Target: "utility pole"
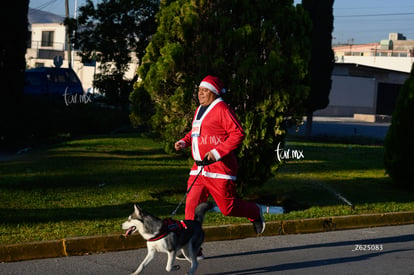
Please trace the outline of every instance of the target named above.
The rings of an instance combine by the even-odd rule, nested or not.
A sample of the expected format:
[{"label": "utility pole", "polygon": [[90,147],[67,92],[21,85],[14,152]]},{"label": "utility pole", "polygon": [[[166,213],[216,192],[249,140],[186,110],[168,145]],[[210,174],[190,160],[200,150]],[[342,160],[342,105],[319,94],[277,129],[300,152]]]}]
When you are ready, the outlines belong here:
[{"label": "utility pole", "polygon": [[[68,67],[71,68],[72,68],[72,61],[71,55],[72,57],[71,48],[70,35],[69,30],[69,26],[67,26],[66,29],[66,44],[68,51],[67,58],[68,56]],[[66,19],[69,20],[69,5],[68,0],[65,0],[65,3]]]}]

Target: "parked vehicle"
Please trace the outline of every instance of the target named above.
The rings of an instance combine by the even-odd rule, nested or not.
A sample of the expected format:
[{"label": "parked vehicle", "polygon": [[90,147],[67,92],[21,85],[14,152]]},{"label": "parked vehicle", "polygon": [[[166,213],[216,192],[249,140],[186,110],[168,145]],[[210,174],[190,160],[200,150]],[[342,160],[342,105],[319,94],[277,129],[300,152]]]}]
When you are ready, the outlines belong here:
[{"label": "parked vehicle", "polygon": [[87,89],[85,93],[89,96],[90,96],[95,99],[103,99],[105,97],[104,93],[100,93],[102,92],[97,88],[95,87],[91,87]]},{"label": "parked vehicle", "polygon": [[81,95],[84,93],[81,82],[75,72],[70,68],[39,67],[40,68],[29,69],[25,71],[25,79],[24,94],[29,95],[40,95],[57,96],[72,95],[77,94]]}]

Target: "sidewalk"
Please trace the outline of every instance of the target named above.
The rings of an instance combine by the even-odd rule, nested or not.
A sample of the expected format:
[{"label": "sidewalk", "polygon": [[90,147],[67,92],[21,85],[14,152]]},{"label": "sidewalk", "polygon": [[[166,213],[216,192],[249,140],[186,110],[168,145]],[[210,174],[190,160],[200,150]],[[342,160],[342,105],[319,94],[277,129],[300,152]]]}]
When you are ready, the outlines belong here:
[{"label": "sidewalk", "polygon": [[[323,117],[315,116],[312,121],[312,137],[337,137],[368,138],[384,140],[386,136],[391,123],[387,122],[369,122],[356,119],[352,117]],[[293,127],[289,129],[289,133],[294,136],[306,136],[306,119],[304,119],[304,124],[297,128]]]},{"label": "sidewalk", "polygon": [[[59,257],[116,251],[132,249],[145,248],[146,244],[145,240],[138,234],[133,235],[125,239],[124,235],[117,234],[72,238],[51,241],[37,242],[0,246],[0,262],[9,262],[45,258]],[[272,222],[266,223],[266,229],[263,236],[271,236],[289,234],[298,234],[322,232],[371,227],[414,224],[414,211],[402,212],[348,216],[341,216]],[[235,224],[231,225],[204,228],[206,235],[206,242],[228,240],[241,239],[256,236],[251,224]]]}]

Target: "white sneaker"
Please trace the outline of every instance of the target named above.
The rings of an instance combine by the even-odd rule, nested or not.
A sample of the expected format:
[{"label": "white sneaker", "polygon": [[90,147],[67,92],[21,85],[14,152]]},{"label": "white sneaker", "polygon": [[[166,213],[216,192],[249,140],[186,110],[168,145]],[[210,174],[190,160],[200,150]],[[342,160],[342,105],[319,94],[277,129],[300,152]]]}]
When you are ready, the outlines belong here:
[{"label": "white sneaker", "polygon": [[256,234],[262,234],[264,232],[265,228],[265,222],[262,209],[259,205],[256,204],[260,211],[260,218],[254,221],[253,222],[254,227]]}]

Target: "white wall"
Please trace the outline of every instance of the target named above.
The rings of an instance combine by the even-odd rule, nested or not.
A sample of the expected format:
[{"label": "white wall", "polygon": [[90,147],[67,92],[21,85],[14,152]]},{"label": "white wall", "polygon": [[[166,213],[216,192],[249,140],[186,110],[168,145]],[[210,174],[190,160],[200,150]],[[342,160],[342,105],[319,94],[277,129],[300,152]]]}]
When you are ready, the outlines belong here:
[{"label": "white wall", "polygon": [[32,24],[31,26],[32,34],[31,43],[31,47],[32,49],[36,49],[41,48],[42,35],[43,30],[44,31],[54,31],[54,37],[53,46],[51,47],[42,47],[42,48],[47,49],[62,50],[60,51],[65,50],[65,27],[63,24],[57,23],[46,23],[44,24]]},{"label": "white wall", "polygon": [[351,116],[352,116],[356,113],[371,114],[375,114],[377,97],[377,80],[373,78],[356,77],[332,75],[332,85],[329,97],[329,104],[325,109],[316,111],[315,115]]},{"label": "white wall", "polygon": [[376,104],[376,87],[377,83],[376,79],[370,78],[356,77],[342,76],[338,76],[332,75],[332,86],[330,96],[329,94],[330,105],[339,106],[350,106],[361,107],[374,108]]}]

